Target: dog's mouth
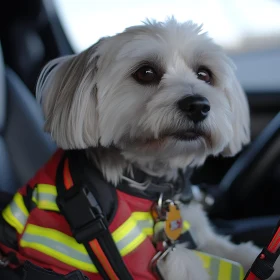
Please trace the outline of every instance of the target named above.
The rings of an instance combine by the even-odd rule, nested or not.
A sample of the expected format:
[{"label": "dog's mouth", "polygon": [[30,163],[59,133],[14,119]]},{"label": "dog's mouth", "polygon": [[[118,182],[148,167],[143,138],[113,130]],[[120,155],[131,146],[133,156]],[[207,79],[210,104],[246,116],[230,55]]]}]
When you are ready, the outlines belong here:
[{"label": "dog's mouth", "polygon": [[207,134],[200,132],[202,131],[193,130],[189,130],[187,131],[180,131],[172,133],[165,136],[169,136],[181,141],[193,141],[197,140],[201,137],[205,137],[206,135]]},{"label": "dog's mouth", "polygon": [[167,132],[163,133],[157,138],[151,138],[146,140],[145,142],[150,145],[157,146],[164,144],[169,138],[172,138],[178,141],[184,141],[189,142],[196,141],[202,138],[211,146],[211,136],[207,133],[203,131],[199,130],[180,130],[182,131],[171,132]]}]

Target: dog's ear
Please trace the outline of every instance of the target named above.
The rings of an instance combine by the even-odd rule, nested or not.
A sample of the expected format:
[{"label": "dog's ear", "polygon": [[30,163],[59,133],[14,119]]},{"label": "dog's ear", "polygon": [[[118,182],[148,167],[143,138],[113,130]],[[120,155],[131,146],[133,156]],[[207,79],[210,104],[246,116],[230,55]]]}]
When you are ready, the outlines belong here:
[{"label": "dog's ear", "polygon": [[58,146],[64,149],[77,149],[95,146],[98,144],[99,137],[97,103],[97,92],[96,77],[98,57],[96,53],[99,43],[77,55],[73,55],[59,58],[51,61],[44,67],[39,77],[36,89],[37,98],[42,106],[45,118],[45,130],[50,133]]},{"label": "dog's ear", "polygon": [[250,123],[249,108],[247,98],[239,82],[236,77],[234,72],[232,71],[231,77],[226,87],[225,92],[227,95],[229,100],[232,113],[232,117],[231,121],[233,130],[233,135],[231,140],[222,153],[222,155],[227,156],[233,156],[241,150],[243,145],[248,144],[250,140]]}]

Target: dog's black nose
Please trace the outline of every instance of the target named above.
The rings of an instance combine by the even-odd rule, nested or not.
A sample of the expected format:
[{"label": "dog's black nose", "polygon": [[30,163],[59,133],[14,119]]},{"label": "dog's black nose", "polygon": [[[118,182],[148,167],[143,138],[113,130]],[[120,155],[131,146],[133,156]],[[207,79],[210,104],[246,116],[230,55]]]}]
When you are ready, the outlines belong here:
[{"label": "dog's black nose", "polygon": [[178,101],[178,105],[179,109],[185,113],[188,117],[190,119],[194,122],[197,123],[203,121],[207,116],[210,110],[210,104],[208,100],[208,99],[199,95],[191,95],[193,96],[188,96]]}]

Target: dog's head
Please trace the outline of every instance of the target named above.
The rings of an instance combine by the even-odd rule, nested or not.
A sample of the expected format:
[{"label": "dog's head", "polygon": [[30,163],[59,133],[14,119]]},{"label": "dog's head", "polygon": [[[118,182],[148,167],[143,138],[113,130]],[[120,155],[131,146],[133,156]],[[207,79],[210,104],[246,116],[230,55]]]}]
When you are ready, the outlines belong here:
[{"label": "dog's head", "polygon": [[201,32],[201,27],[189,22],[179,24],[174,18],[163,23],[149,22],[140,26],[131,27],[113,37],[104,38],[94,45],[80,54],[61,58],[50,62],[41,73],[37,87],[37,94],[42,103],[46,121],[45,126],[60,147],[67,149],[85,148],[98,146],[118,148],[126,158],[148,160],[168,160],[174,166],[183,167],[189,164],[200,165],[209,154],[216,155],[220,153],[234,156],[249,139],[249,112],[246,98],[235,76],[233,64],[220,48],[206,34]]}]

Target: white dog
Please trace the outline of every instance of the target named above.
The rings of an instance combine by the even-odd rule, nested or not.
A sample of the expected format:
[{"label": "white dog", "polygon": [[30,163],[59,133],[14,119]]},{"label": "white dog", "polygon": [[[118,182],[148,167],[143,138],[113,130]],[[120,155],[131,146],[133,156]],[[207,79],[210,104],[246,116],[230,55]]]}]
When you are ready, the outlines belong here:
[{"label": "white dog", "polygon": [[[48,64],[41,74],[37,88],[38,98],[41,102],[46,120],[45,128],[62,149],[81,149],[96,147],[89,154],[95,161],[106,180],[116,185],[121,181],[125,172],[133,165],[148,174],[176,181],[179,169],[202,165],[208,156],[222,154],[230,157],[240,151],[243,144],[249,143],[249,113],[247,101],[243,91],[235,76],[233,63],[225,54],[206,34],[201,32],[201,27],[189,22],[181,24],[172,18],[164,22],[147,21],[144,25],[127,28],[124,32],[111,37],[104,38],[80,54],[57,59]],[[194,230],[199,250],[242,263],[245,271],[250,267],[260,250],[251,243],[235,245],[226,238],[217,235],[212,229],[200,205],[194,203],[182,209],[182,216],[190,222]],[[209,276],[203,269],[200,261],[192,251],[181,247],[167,255],[164,276],[169,279],[207,280]],[[280,276],[277,270],[274,276]]]}]

